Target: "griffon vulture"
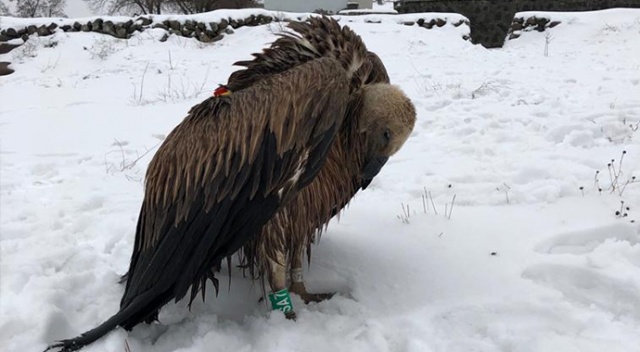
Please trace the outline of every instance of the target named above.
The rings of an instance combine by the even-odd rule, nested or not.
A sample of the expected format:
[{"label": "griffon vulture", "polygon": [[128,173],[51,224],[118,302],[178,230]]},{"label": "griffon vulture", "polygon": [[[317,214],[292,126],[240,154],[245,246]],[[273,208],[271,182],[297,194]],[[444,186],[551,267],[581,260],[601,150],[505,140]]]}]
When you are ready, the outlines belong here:
[{"label": "griffon vulture", "polygon": [[[119,311],[100,325],[75,338],[56,342],[46,350],[75,351],[95,341],[119,326],[129,330],[138,324],[156,319],[158,310],[171,301],[179,301],[191,290],[189,305],[209,278],[218,287],[213,269],[252,240],[274,227],[284,231],[287,218],[296,211],[304,212],[312,224],[301,227],[300,234],[324,223],[351,198],[357,188],[366,186],[388,159],[406,140],[415,120],[413,105],[399,89],[390,85],[372,83],[387,77],[379,59],[368,52],[362,40],[349,28],[340,26],[335,20],[324,17],[289,25],[293,32],[283,32],[274,43],[251,61],[236,63],[246,68],[232,74],[223,94],[218,94],[191,108],[184,120],[169,134],[150,162],[146,175],[144,196],[138,220],[134,246]],[[274,257],[272,290],[287,288],[277,280],[285,276],[280,250]],[[294,233],[296,226],[290,223],[286,228],[287,233]],[[316,181],[335,182],[330,188]],[[350,169],[345,173],[335,171],[336,167]],[[275,296],[274,305],[284,302]]]},{"label": "griffon vulture", "polygon": [[[327,155],[326,162],[310,185],[301,190],[291,202],[281,208],[261,230],[261,234],[250,241],[238,252],[243,267],[248,269],[253,279],[266,275],[273,294],[285,289],[300,296],[306,303],[330,298],[333,293],[312,294],[307,291],[303,281],[302,267],[305,252],[310,262],[311,245],[317,239],[330,220],[343,209],[360,189],[365,189],[389,157],[398,151],[407,139],[415,124],[415,108],[399,89],[390,86],[390,79],[382,62],[375,53],[368,52],[366,62],[361,66],[361,70],[351,82],[360,89],[352,95],[347,119],[338,133]],[[262,72],[261,68],[272,65],[272,58],[258,55],[255,60],[235,63],[249,68],[231,76],[227,87],[241,85],[241,78],[249,72],[253,73],[252,79],[259,77]],[[291,23],[290,27],[316,47],[326,44],[317,33],[317,28],[300,23]],[[291,307],[284,305],[288,317],[296,317]],[[339,27],[332,21],[332,30],[337,31]]]}]

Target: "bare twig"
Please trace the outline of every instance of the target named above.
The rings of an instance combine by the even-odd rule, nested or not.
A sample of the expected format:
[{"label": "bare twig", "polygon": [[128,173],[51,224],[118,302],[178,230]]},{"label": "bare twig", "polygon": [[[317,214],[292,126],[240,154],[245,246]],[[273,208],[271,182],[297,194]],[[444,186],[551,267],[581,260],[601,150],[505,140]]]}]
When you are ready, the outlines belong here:
[{"label": "bare twig", "polygon": [[450,220],[451,218],[451,216],[454,204],[455,203],[456,195],[454,194],[452,199],[451,206],[449,210],[449,213],[447,218]]},{"label": "bare twig", "polygon": [[434,203],[433,198],[430,191],[429,190],[428,195],[429,197],[433,208],[434,210],[435,215],[438,215],[437,210]]}]

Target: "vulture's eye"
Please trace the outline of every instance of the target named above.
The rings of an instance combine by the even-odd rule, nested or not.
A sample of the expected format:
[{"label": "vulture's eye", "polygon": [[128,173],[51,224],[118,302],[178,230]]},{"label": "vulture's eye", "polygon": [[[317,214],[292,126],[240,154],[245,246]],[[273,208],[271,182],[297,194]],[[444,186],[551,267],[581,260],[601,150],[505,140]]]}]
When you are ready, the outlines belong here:
[{"label": "vulture's eye", "polygon": [[389,130],[386,130],[383,135],[385,142],[386,143],[388,143],[389,142],[391,138],[391,134]]}]

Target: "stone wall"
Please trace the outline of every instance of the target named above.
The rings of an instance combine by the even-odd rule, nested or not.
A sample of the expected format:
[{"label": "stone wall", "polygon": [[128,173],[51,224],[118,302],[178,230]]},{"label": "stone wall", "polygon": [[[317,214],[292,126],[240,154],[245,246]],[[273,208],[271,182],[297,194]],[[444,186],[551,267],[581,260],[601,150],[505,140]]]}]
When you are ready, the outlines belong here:
[{"label": "stone wall", "polygon": [[244,26],[256,26],[270,23],[274,21],[274,17],[262,15],[252,15],[244,19],[223,19],[217,22],[200,22],[193,20],[180,21],[174,20],[165,20],[161,22],[154,22],[152,18],[142,16],[123,22],[115,22],[98,18],[92,21],[82,22],[76,21],[72,24],[67,24],[59,26],[53,22],[48,25],[42,25],[38,26],[32,25],[20,28],[4,28],[0,30],[0,42],[21,38],[26,42],[30,35],[47,36],[53,34],[57,29],[66,32],[96,32],[127,40],[135,31],[140,32],[152,28],[159,28],[165,30],[169,34],[194,38],[203,42],[213,42],[222,39],[224,34],[232,34],[234,29]]},{"label": "stone wall", "polygon": [[640,8],[640,0],[403,0],[397,2],[396,10],[400,13],[447,12],[459,13],[467,17],[470,21],[471,38],[473,42],[491,48],[501,47],[513,21],[515,13],[525,11],[589,11],[620,7],[633,8]]},{"label": "stone wall", "polygon": [[[256,26],[281,21],[289,22],[291,18],[280,19],[279,17],[258,14],[242,19],[222,19],[216,22],[204,22],[188,19],[184,21],[172,20],[155,21],[149,16],[142,16],[122,22],[116,22],[99,18],[84,22],[77,21],[61,25],[52,22],[48,24],[24,26],[20,27],[0,28],[0,42],[5,42],[14,39],[21,39],[26,42],[31,35],[37,35],[41,37],[51,35],[57,31],[70,32],[96,32],[123,39],[130,38],[134,32],[141,32],[145,30],[158,28],[166,31],[167,35],[163,39],[165,40],[171,35],[193,38],[203,42],[214,42],[222,39],[225,34],[232,34],[233,30],[245,26]],[[447,17],[433,19],[433,15],[413,20],[399,21],[399,24],[408,25],[417,24],[423,28],[430,29],[444,26],[447,22]],[[462,19],[451,23],[456,27],[464,24],[468,25],[468,21]],[[365,19],[364,23],[378,23],[381,21],[374,19]]]}]

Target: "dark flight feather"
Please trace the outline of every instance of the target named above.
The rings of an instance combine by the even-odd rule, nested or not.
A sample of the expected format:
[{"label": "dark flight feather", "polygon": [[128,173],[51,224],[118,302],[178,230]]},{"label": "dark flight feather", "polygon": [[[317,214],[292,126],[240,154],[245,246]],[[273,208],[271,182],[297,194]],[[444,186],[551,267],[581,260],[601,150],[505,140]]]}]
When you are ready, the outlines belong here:
[{"label": "dark flight feather", "polygon": [[161,307],[172,300],[180,301],[190,289],[197,291],[207,279],[212,280],[211,269],[255,236],[266,222],[301,189],[310,183],[317,173],[344,117],[349,95],[349,75],[334,58],[317,58],[278,74],[273,75],[227,97],[211,98],[192,108],[187,117],[171,132],[150,163],[146,176],[145,195],[141,209],[126,287],[119,312],[98,327],[74,339],[62,341],[50,347],[72,351],[96,340],[117,326],[129,329],[141,322],[154,318]]}]

